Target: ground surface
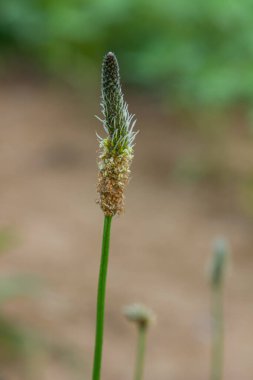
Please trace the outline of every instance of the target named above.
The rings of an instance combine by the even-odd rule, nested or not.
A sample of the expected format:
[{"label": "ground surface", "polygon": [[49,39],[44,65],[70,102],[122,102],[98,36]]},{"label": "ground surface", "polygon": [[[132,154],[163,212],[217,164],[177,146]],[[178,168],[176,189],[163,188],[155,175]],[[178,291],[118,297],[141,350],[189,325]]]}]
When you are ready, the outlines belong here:
[{"label": "ground surface", "polygon": [[[120,313],[124,305],[137,301],[145,303],[154,309],[157,315],[157,324],[150,329],[145,376],[145,380],[208,380],[210,342],[209,337],[209,293],[205,271],[206,264],[210,255],[213,238],[222,234],[231,241],[233,263],[226,290],[226,307],[225,380],[251,380],[253,376],[253,332],[252,328],[253,310],[252,293],[253,289],[252,218],[241,211],[236,181],[222,185],[215,174],[211,182],[189,182],[173,174],[177,163],[182,157],[186,161],[196,154],[200,158],[213,157],[218,151],[231,172],[238,176],[242,167],[252,171],[253,143],[235,128],[222,148],[207,138],[196,138],[197,132],[177,123],[153,102],[143,97],[131,97],[130,107],[138,116],[138,127],[140,131],[137,142],[132,178],[127,194],[126,214],[113,222],[107,301],[103,375],[104,380],[132,379],[136,333],[134,327],[128,324]],[[90,378],[93,351],[95,302],[102,227],[102,214],[95,203],[96,175],[96,142],[95,131],[102,127],[92,116],[100,111],[94,97],[85,98],[64,87],[50,84],[32,83],[23,80],[16,83],[2,83],[0,94],[0,141],[0,222],[2,227],[10,227],[17,237],[17,244],[1,257],[0,274],[33,273],[45,279],[46,289],[35,301],[16,300],[5,305],[5,314],[10,318],[35,328],[63,343],[73,345],[85,359],[86,379]],[[34,380],[71,379],[75,378],[57,362],[52,359],[42,363],[40,375],[36,374]],[[15,371],[10,364],[8,370],[3,368],[3,380],[26,379],[14,376]]]}]

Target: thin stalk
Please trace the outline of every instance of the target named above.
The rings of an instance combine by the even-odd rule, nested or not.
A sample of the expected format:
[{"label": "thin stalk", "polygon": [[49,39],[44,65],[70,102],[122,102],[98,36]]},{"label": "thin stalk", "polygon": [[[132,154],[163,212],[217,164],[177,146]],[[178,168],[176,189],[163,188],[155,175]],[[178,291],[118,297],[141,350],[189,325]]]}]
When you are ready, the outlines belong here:
[{"label": "thin stalk", "polygon": [[106,281],[109,255],[110,235],[112,216],[104,216],[104,224],[102,245],[102,249],[101,256],[99,277],[98,281],[97,302],[96,327],[96,333],[94,354],[93,369],[92,380],[99,380],[100,378],[101,367],[102,359],[103,339],[104,321],[105,299],[106,291]]},{"label": "thin stalk", "polygon": [[143,376],[144,366],[144,359],[145,353],[146,339],[147,325],[146,323],[142,323],[138,325],[138,338],[137,349],[136,364],[134,380],[141,380]]},{"label": "thin stalk", "polygon": [[211,361],[211,380],[222,380],[223,374],[223,362],[224,340],[224,333],[223,310],[223,290],[222,285],[213,287],[212,294],[211,306],[212,310],[211,309],[212,317],[212,349],[211,356],[212,354]]}]

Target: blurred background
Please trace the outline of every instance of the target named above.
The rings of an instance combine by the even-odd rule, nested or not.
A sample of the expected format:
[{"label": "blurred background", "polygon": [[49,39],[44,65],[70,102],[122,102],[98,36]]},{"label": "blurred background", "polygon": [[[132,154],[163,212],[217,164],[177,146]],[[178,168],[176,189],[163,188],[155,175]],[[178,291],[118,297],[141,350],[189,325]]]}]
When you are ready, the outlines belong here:
[{"label": "blurred background", "polygon": [[224,380],[251,380],[253,376],[252,348],[253,288],[252,266],[253,224],[253,2],[249,0],[176,0],[92,0],[1,0],[0,5],[0,182],[0,342],[0,380],[68,380],[89,379],[92,366],[96,294],[103,216],[95,202],[97,173],[96,161],[98,145],[95,132],[101,133],[101,124],[93,117],[100,114],[100,74],[102,58],[107,51],[115,52],[119,60],[124,91],[131,112],[137,115],[138,135],[131,182],[128,189],[125,215],[113,221],[107,300],[103,377],[109,380],[132,379],[137,331],[124,320],[121,311],[124,305],[137,301],[147,304],[156,311],[158,322],[150,330],[145,379],[169,380],[203,380],[208,378],[210,357],[209,287],[206,272],[207,263],[211,255],[213,240],[222,235],[230,242],[232,257],[231,270],[226,282],[225,303],[226,328]]}]

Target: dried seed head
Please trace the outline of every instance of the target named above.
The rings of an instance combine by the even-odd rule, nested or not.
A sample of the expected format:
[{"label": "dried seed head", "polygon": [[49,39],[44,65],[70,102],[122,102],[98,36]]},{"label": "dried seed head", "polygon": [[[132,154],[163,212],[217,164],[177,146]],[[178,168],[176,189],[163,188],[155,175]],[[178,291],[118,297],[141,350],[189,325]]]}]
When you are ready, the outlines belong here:
[{"label": "dried seed head", "polygon": [[214,287],[218,287],[222,285],[224,278],[226,270],[228,258],[229,256],[229,250],[227,242],[223,239],[217,239],[214,244],[213,255],[210,267],[210,273],[209,271],[211,284]]},{"label": "dried seed head", "polygon": [[129,321],[134,322],[141,326],[146,326],[156,320],[156,317],[153,311],[145,306],[141,304],[133,304],[124,308],[123,313]]},{"label": "dried seed head", "polygon": [[124,100],[120,83],[119,68],[117,60],[114,54],[110,52],[104,58],[102,69],[102,97],[101,105],[104,118],[101,122],[107,135],[105,139],[98,136],[100,146],[99,167],[99,172],[98,189],[99,197],[98,201],[105,215],[109,216],[113,216],[122,212],[124,207],[124,191],[129,179],[131,162],[133,157],[133,144],[136,134],[133,130],[135,122],[133,119],[134,115],[130,115],[128,111],[128,107]]}]

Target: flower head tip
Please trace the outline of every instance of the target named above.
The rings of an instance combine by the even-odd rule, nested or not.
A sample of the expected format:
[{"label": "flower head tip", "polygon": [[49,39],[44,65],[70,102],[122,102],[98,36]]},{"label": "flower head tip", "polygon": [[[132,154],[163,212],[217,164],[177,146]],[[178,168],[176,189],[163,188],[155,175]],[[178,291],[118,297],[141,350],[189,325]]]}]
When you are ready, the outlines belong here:
[{"label": "flower head tip", "polygon": [[213,255],[210,268],[210,279],[212,286],[217,287],[219,287],[223,282],[228,260],[229,254],[229,249],[226,240],[219,238],[214,242]]}]

